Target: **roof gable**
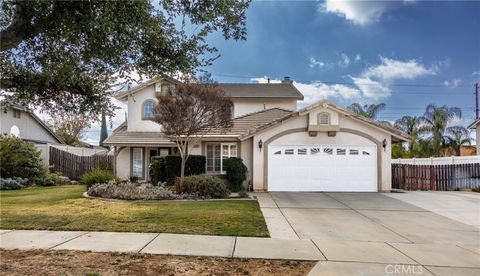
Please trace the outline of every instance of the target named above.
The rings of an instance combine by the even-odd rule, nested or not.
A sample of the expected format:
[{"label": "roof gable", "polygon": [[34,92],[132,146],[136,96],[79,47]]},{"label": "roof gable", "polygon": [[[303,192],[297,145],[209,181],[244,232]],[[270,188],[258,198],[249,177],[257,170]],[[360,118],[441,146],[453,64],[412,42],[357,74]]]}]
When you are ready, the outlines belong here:
[{"label": "roof gable", "polygon": [[8,107],[10,108],[19,110],[23,111],[33,118],[37,123],[41,126],[55,139],[61,144],[65,144],[65,142],[57,135],[55,133],[48,125],[33,112],[27,108],[27,107],[11,101],[7,100],[4,100],[0,102],[1,109],[2,108]]},{"label": "roof gable", "polygon": [[358,115],[347,109],[339,107],[333,104],[323,100],[308,106],[296,112],[292,112],[282,117],[272,121],[258,128],[251,132],[246,136],[242,137],[245,139],[252,136],[257,132],[271,127],[277,124],[294,117],[305,115],[315,110],[323,108],[330,109],[340,113],[348,117],[356,120],[360,122],[371,126],[379,130],[387,133],[396,138],[400,141],[409,141],[410,137],[406,134],[398,130],[381,124],[365,117]]}]

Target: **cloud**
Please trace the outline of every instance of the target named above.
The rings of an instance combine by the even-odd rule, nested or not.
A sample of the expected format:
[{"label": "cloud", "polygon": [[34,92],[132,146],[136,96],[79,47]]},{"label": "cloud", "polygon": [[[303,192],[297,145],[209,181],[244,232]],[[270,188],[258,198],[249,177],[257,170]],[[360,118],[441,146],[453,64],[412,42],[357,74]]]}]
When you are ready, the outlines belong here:
[{"label": "cloud", "polygon": [[[318,5],[318,10],[321,12],[328,13],[332,13],[342,17],[351,22],[358,25],[366,25],[380,20],[381,16],[389,10],[394,9],[399,3],[395,1],[375,1],[353,0],[325,0],[326,1]],[[409,4],[416,1],[410,0],[405,0],[400,3]]]},{"label": "cloud", "polygon": [[341,84],[326,84],[319,81],[314,81],[316,82],[308,83],[294,82],[295,87],[304,95],[304,101],[298,105],[302,107],[313,103],[322,100],[330,99],[335,98],[341,100],[347,100],[352,101],[361,100],[362,94],[360,90]]},{"label": "cloud", "polygon": [[324,62],[316,60],[314,57],[310,57],[309,60],[309,67],[312,68],[318,67],[319,68],[323,68],[327,65]]},{"label": "cloud", "polygon": [[320,4],[319,9],[321,12],[332,13],[342,16],[347,20],[348,20],[355,24],[361,25],[365,25],[374,21],[378,21],[381,16],[389,6],[387,2],[373,1],[362,1],[340,0],[326,0],[324,3]]},{"label": "cloud", "polygon": [[362,75],[364,77],[371,78],[375,78],[387,81],[390,81],[398,79],[414,79],[421,76],[430,75],[435,75],[438,69],[437,67],[427,68],[417,60],[413,59],[405,61],[390,59],[381,57],[381,64],[367,68]]},{"label": "cloud", "polygon": [[443,83],[445,87],[454,89],[455,88],[459,87],[460,86],[462,81],[461,80],[461,79],[456,78],[458,79],[454,79],[450,81],[447,80]]},{"label": "cloud", "polygon": [[[253,78],[249,79],[253,82],[262,83],[267,83],[269,82],[269,78],[266,76],[262,76],[264,77]],[[270,79],[270,83],[281,83],[281,80],[277,79]]]},{"label": "cloud", "polygon": [[371,79],[367,77],[350,77],[358,88],[361,90],[364,97],[375,100],[378,100],[382,98],[385,98],[391,95],[391,89],[384,84],[380,82]]},{"label": "cloud", "polygon": [[339,65],[343,67],[348,67],[348,66],[350,63],[350,58],[345,53],[341,53],[340,56],[341,60],[339,61]]},{"label": "cloud", "polygon": [[357,63],[361,61],[361,55],[360,54],[356,54],[356,55],[354,59],[354,63]]}]

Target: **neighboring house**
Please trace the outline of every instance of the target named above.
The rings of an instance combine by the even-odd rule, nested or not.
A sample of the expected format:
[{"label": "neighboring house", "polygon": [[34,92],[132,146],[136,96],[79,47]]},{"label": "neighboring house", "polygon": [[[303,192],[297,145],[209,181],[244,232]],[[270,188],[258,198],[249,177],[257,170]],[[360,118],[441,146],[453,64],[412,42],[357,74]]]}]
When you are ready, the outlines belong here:
[{"label": "neighboring house", "polygon": [[0,130],[2,135],[13,135],[35,144],[65,144],[39,117],[25,107],[7,100],[4,100],[0,102],[1,113],[0,111]]},{"label": "neighboring house", "polygon": [[33,143],[41,152],[41,156],[44,161],[45,165],[49,166],[49,149],[50,145],[59,145],[64,144],[61,138],[56,135],[38,116],[24,106],[15,103],[7,100],[2,100],[0,103],[0,127],[1,135],[11,135],[19,137],[26,141]]},{"label": "neighboring house", "polygon": [[476,143],[476,154],[479,155],[480,155],[480,145],[479,141],[480,137],[480,119],[476,119],[473,123],[468,126],[469,129],[475,129],[476,131],[476,137],[475,135]]},{"label": "neighboring house", "polygon": [[[303,100],[302,96],[289,79],[280,84],[220,84],[224,91],[233,98],[235,116],[232,129],[225,133],[212,131],[190,153],[204,155],[207,159],[206,170],[207,174],[219,175],[224,174],[223,159],[236,156],[242,158],[249,171],[247,184],[259,191],[391,191],[391,143],[408,141],[408,136],[394,129],[354,114],[348,110],[323,101],[295,112],[297,100]],[[174,85],[176,81],[168,78],[163,78],[145,83],[119,95],[117,99],[128,102],[128,121],[119,126],[104,143],[114,147],[116,164],[115,169],[117,176],[124,178],[136,176],[147,181],[149,161],[152,156],[173,154],[177,152],[175,144],[161,133],[161,126],[152,121],[156,100],[155,93],[161,93],[170,85]]]}]

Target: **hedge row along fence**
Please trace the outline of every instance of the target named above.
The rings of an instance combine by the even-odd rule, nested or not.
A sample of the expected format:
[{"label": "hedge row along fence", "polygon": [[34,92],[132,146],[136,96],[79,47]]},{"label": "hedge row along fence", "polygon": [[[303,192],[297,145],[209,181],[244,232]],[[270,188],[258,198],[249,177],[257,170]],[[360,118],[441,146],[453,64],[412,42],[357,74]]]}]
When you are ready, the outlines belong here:
[{"label": "hedge row along fence", "polygon": [[392,188],[408,190],[422,190],[445,191],[459,189],[471,189],[480,187],[480,163],[473,163],[471,164],[435,165],[420,165],[398,164],[392,164]]},{"label": "hedge row along fence", "polygon": [[50,147],[49,154],[49,163],[52,167],[53,171],[59,172],[64,176],[66,176],[73,180],[79,180],[82,176],[84,174],[94,169],[99,168],[110,170],[113,170],[113,156],[107,155],[80,156],[58,149],[54,147]]}]

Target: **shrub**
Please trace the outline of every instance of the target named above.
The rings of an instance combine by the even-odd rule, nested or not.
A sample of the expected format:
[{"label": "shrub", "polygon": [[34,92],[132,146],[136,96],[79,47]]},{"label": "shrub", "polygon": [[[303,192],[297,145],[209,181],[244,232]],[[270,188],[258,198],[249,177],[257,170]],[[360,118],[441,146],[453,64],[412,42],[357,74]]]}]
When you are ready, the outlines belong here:
[{"label": "shrub", "polygon": [[31,143],[25,141],[18,137],[4,136],[0,136],[0,176],[3,178],[12,178],[19,177],[27,180],[26,184],[29,185],[42,181],[47,175],[47,169],[42,160],[39,150]]},{"label": "shrub", "polygon": [[139,181],[139,177],[137,176],[130,176],[129,178],[129,182],[136,183]]},{"label": "shrub", "polygon": [[60,178],[59,174],[55,173],[49,173],[46,177],[36,182],[38,183],[35,183],[39,186],[54,186],[59,185],[61,181]]},{"label": "shrub", "polygon": [[155,186],[151,184],[147,183],[142,184],[127,182],[118,184],[113,181],[109,181],[111,182],[100,184],[96,184],[89,188],[87,192],[88,195],[93,196],[105,198],[121,199],[132,200],[163,200],[186,199],[193,199],[193,197],[185,194],[176,194],[171,190],[163,186]]},{"label": "shrub", "polygon": [[247,174],[248,170],[246,166],[244,164],[241,158],[233,157],[224,160],[223,162],[226,173],[226,177],[232,186],[232,191],[237,191],[242,187],[242,183],[247,179]]},{"label": "shrub", "polygon": [[[176,177],[179,177],[181,172],[181,157],[179,156],[170,155],[165,157],[165,173],[166,177],[165,181],[169,183],[173,183]],[[205,173],[206,156],[196,155],[190,155],[187,160],[185,168],[185,176],[198,175]]]},{"label": "shrub", "polygon": [[480,187],[476,187],[478,188],[473,188],[472,190],[473,192],[477,192],[480,193]]},{"label": "shrub", "polygon": [[228,198],[230,194],[229,190],[220,178],[213,176],[200,175],[202,176],[189,176],[184,178],[183,183],[181,183],[180,178],[176,178],[174,188],[177,193],[182,193],[193,194],[201,197],[208,198]]},{"label": "shrub", "polygon": [[165,157],[155,156],[156,157],[152,157],[150,165],[149,171],[151,182],[154,186],[161,182],[165,182],[166,181],[165,162]]},{"label": "shrub", "polygon": [[0,190],[12,190],[21,189],[25,187],[27,181],[26,179],[18,178],[0,178]]},{"label": "shrub", "polygon": [[238,196],[241,198],[247,198],[248,196],[248,194],[246,190],[244,189],[240,189],[238,192]]},{"label": "shrub", "polygon": [[91,187],[95,184],[106,183],[110,181],[115,180],[115,176],[113,174],[110,170],[107,170],[95,169],[83,175],[81,181],[83,184],[87,185],[87,189]]}]

